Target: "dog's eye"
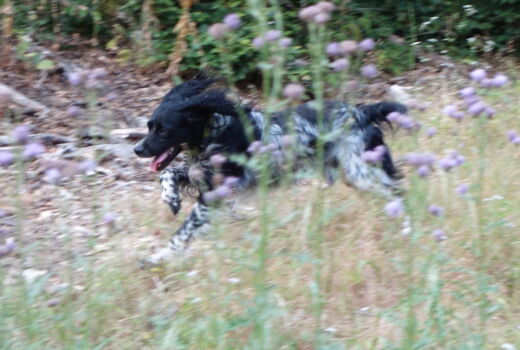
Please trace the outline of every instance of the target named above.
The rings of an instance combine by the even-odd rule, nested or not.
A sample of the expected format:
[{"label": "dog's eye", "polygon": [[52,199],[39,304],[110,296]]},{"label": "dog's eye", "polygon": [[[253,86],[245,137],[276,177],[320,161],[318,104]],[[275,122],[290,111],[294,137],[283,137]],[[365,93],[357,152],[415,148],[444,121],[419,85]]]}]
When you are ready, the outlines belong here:
[{"label": "dog's eye", "polygon": [[157,130],[158,133],[164,135],[168,133],[168,130],[161,126],[157,126],[156,130]]}]

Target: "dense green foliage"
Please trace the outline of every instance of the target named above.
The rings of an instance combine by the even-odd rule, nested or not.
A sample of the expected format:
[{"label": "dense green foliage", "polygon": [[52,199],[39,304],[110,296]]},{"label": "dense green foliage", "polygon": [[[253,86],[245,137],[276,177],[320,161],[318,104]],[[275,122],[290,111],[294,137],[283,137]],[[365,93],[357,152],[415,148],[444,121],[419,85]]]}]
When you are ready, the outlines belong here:
[{"label": "dense green foliage", "polygon": [[[488,52],[518,53],[520,38],[520,0],[472,1],[471,5],[455,0],[404,1],[358,0],[347,1],[335,0],[338,9],[333,15],[331,27],[337,29],[332,40],[359,39],[369,36],[378,40],[379,50],[375,59],[380,66],[391,73],[397,73],[414,63],[414,55],[408,55],[409,51],[420,52],[434,50],[466,57],[472,57]],[[129,47],[120,53],[122,58],[130,59],[142,64],[166,61],[175,41],[174,27],[182,12],[178,1],[172,0],[153,0],[153,21],[150,29],[153,33],[154,52],[136,55],[135,44],[142,35],[142,11],[143,1],[101,0],[31,1],[12,0],[16,16],[15,27],[19,32],[37,34],[42,38],[50,39],[49,35],[79,33],[87,37],[95,37],[102,44],[108,43],[119,48]],[[190,49],[184,57],[181,68],[185,71],[205,67],[217,68],[221,66],[221,53],[213,38],[208,36],[207,29],[210,25],[221,20],[227,13],[236,12],[242,17],[243,27],[232,37],[226,39],[227,57],[232,57],[231,63],[239,80],[255,70],[254,58],[258,54],[250,42],[256,35],[255,20],[246,12],[247,0],[223,0],[207,1],[201,0],[190,11],[192,20],[196,23],[198,34],[187,37]],[[292,57],[300,57],[304,55],[306,28],[298,18],[298,10],[314,1],[279,0],[284,17],[285,35],[294,39]],[[392,35],[396,35],[415,45],[400,45],[387,39]]]}]

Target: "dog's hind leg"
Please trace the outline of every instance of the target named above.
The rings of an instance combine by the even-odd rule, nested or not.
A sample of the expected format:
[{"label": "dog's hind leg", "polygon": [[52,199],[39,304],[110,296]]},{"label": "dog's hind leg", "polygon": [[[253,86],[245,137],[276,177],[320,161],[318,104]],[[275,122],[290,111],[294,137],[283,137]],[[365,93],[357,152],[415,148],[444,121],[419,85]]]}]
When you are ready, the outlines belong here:
[{"label": "dog's hind leg", "polygon": [[170,208],[173,214],[176,215],[181,208],[181,197],[179,191],[179,185],[183,182],[188,182],[189,180],[187,167],[185,166],[178,167],[168,168],[162,171],[160,176],[161,192],[161,198]]},{"label": "dog's hind leg", "polygon": [[173,256],[175,252],[181,252],[185,251],[189,243],[192,239],[200,237],[206,230],[209,225],[209,209],[200,199],[194,207],[188,218],[184,222],[181,227],[177,230],[171,238],[167,247],[163,248],[156,253],[150,256],[145,262],[150,265],[157,265]]}]

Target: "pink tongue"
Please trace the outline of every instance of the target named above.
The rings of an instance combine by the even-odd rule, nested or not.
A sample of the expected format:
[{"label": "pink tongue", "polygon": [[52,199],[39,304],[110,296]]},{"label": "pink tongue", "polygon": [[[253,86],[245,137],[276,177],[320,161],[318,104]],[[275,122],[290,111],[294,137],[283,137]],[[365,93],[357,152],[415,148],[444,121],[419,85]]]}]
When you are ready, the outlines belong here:
[{"label": "pink tongue", "polygon": [[154,158],[150,164],[150,169],[155,172],[157,172],[162,162],[167,158],[169,151],[170,150],[167,150],[160,155]]}]

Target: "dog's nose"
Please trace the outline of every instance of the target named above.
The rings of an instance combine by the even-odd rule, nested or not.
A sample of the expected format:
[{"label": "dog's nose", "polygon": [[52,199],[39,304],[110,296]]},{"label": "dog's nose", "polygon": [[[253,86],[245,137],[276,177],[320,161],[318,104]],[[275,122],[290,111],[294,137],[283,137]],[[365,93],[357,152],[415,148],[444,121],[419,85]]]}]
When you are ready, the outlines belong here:
[{"label": "dog's nose", "polygon": [[144,151],[144,144],[143,140],[140,140],[134,147],[134,152],[135,152],[137,156],[142,156]]}]

